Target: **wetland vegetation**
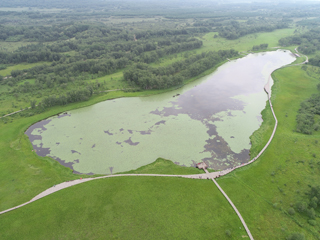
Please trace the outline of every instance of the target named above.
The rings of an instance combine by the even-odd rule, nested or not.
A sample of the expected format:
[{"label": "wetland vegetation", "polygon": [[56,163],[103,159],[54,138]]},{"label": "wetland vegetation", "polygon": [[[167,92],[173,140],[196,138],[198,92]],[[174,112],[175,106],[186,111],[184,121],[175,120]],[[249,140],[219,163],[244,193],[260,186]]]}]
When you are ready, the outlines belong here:
[{"label": "wetland vegetation", "polygon": [[[121,2],[80,1],[75,4],[73,0],[39,1],[2,0],[0,4],[0,110],[1,116],[22,109],[22,112],[0,119],[0,209],[4,210],[27,201],[44,190],[58,183],[88,176],[77,175],[51,158],[37,156],[24,131],[34,123],[54,115],[114,98],[145,96],[166,92],[212,72],[230,57],[239,57],[252,51],[271,51],[280,46],[293,52],[295,48],[310,57],[310,66],[305,67],[297,66],[280,69],[273,73],[274,84],[272,94],[273,106],[279,121],[278,130],[272,143],[258,161],[218,179],[219,183],[240,211],[255,239],[319,239],[320,223],[319,184],[320,176],[319,139],[317,106],[319,77],[319,15],[320,7],[319,3],[284,3],[220,4],[213,2],[200,3],[172,1],[156,2],[132,1]],[[238,219],[226,201],[211,182],[203,180],[198,180],[143,177],[132,178],[128,177],[93,181],[75,186],[56,193],[15,211],[0,215],[0,238],[6,239],[27,238],[33,239],[60,238],[98,239],[104,237],[125,239],[158,238],[187,238],[240,239],[246,235]],[[268,105],[262,112],[263,124],[251,137],[251,158],[258,154],[272,133],[274,121]],[[138,169],[133,172],[180,174],[198,173],[198,170],[177,166],[171,167],[167,161],[159,160],[152,164]],[[298,130],[301,112],[308,118],[313,134],[305,134]],[[135,70],[139,75],[149,75],[151,79],[167,77],[167,81],[151,82],[147,79],[133,78]],[[210,62],[206,68],[192,59],[216,57],[214,64]]]}]

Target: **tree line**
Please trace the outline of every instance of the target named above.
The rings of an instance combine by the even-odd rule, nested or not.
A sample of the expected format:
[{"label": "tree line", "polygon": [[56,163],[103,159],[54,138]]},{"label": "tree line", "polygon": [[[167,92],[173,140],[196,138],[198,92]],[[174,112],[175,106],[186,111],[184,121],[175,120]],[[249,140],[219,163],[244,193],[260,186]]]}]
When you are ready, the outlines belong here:
[{"label": "tree line", "polygon": [[257,51],[267,49],[268,48],[268,44],[262,44],[258,45],[254,45],[252,49],[253,51]]},{"label": "tree line", "polygon": [[251,20],[244,23],[241,23],[237,21],[233,20],[226,26],[221,27],[217,27],[217,30],[220,36],[231,40],[244,36],[248,34],[260,32],[270,32],[275,30],[278,29],[288,28],[288,23],[286,22],[280,21],[276,21],[274,22],[269,20],[263,19],[259,20],[261,21],[257,21]]},{"label": "tree line", "polygon": [[311,29],[305,33],[301,34],[297,33],[295,35],[286,37],[279,40],[279,44],[282,46],[299,45],[298,50],[304,54],[312,54],[319,50],[320,50],[320,28],[316,26],[316,28]]},{"label": "tree line", "polygon": [[64,40],[72,38],[76,36],[76,34],[85,31],[89,29],[89,25],[77,24],[71,24],[67,26],[63,25],[56,25],[45,27],[47,26],[29,26],[31,27],[23,26],[14,26],[16,27],[10,26],[0,25],[0,40],[7,41],[33,41],[46,42],[51,41]]},{"label": "tree line", "polygon": [[184,60],[176,62],[172,64],[165,67],[161,67],[155,68],[143,63],[136,64],[128,69],[124,71],[124,79],[131,84],[133,83],[138,86],[144,89],[161,89],[179,85],[186,79],[194,77],[211,68],[228,58],[236,57],[239,53],[232,49],[230,50],[222,50],[215,52],[211,52],[194,55]]}]

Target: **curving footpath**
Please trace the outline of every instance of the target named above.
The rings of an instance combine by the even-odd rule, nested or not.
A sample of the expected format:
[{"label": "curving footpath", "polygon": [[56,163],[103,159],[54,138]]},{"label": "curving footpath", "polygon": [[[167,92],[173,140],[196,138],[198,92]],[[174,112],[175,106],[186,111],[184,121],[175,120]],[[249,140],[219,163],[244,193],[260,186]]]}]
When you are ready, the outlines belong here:
[{"label": "curving footpath", "polygon": [[61,183],[49,188],[36,196],[29,201],[20,205],[0,212],[0,215],[7,212],[11,211],[26,205],[51,194],[60,190],[79,184],[93,180],[107,178],[115,177],[132,176],[145,176],[166,177],[178,177],[196,179],[210,179],[218,177],[222,173],[220,172],[214,172],[210,173],[201,174],[183,175],[177,175],[155,174],[125,174],[109,175],[100,177],[90,178],[86,178],[82,179],[82,178]]},{"label": "curving footpath", "polygon": [[[51,194],[58,191],[75,185],[93,180],[105,178],[115,177],[132,176],[144,176],[167,177],[177,177],[197,179],[210,179],[214,182],[217,187],[228,201],[230,205],[231,205],[241,221],[246,231],[249,236],[250,240],[254,240],[250,231],[240,213],[224,191],[223,190],[216,181],[215,178],[225,175],[233,171],[238,168],[248,165],[252,163],[258,159],[270,144],[275,134],[277,128],[278,122],[272,104],[270,97],[271,95],[271,90],[270,83],[271,75],[270,73],[267,84],[265,85],[264,89],[268,96],[269,103],[273,116],[275,120],[275,125],[272,134],[269,139],[267,143],[257,156],[248,162],[238,166],[220,171],[209,173],[205,168],[205,174],[179,175],[152,174],[125,174],[109,175],[100,177],[92,178],[87,178],[69,181],[61,183],[50,188],[44,191],[33,198],[29,201],[17,206],[0,212],[0,215],[24,206],[35,201]],[[302,63],[290,65],[291,64],[278,68],[278,69],[290,66],[295,66],[304,64],[308,62],[308,57],[306,56],[306,60]],[[299,54],[296,47],[295,51]],[[114,89],[110,91],[115,91]],[[11,113],[10,115],[15,113]]]}]

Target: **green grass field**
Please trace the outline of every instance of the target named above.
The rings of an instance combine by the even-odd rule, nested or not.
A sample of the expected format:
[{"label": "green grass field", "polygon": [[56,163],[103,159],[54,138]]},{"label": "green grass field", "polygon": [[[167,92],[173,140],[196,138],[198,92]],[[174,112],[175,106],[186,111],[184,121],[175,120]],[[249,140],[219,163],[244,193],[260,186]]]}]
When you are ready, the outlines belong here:
[{"label": "green grass field", "polygon": [[[102,180],[97,180],[63,190],[49,197],[39,200],[23,209],[23,213],[18,211],[11,212],[0,218],[0,235],[2,239],[18,239],[22,236],[26,239],[224,239],[226,235],[225,231],[229,230],[231,234],[230,239],[241,239],[246,233],[241,223],[224,198],[215,187],[212,181],[154,177],[121,177]],[[33,223],[31,227],[28,223]]]}]

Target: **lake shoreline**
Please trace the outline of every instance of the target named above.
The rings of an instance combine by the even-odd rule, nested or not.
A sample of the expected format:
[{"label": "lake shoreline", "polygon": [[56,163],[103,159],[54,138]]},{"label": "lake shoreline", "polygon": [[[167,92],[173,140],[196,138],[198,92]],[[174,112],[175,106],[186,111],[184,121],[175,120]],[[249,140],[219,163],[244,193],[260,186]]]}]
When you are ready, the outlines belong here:
[{"label": "lake shoreline", "polygon": [[[183,165],[190,164],[190,161],[193,162],[193,166],[197,161],[210,161],[208,163],[210,167],[215,170],[229,169],[230,167],[241,165],[251,160],[250,160],[252,156],[250,157],[249,150],[252,148],[250,146],[250,135],[254,133],[250,130],[253,127],[254,129],[259,129],[261,124],[257,125],[257,127],[254,127],[256,123],[252,125],[251,121],[258,121],[254,120],[257,113],[261,116],[261,111],[266,107],[265,95],[264,91],[262,90],[266,80],[268,81],[266,76],[269,76],[270,71],[274,71],[274,67],[281,67],[283,64],[289,64],[295,60],[283,50],[273,54],[258,54],[258,55],[242,57],[240,62],[237,61],[229,63],[226,66],[219,69],[218,72],[215,71],[211,73],[211,75],[201,79],[194,87],[192,83],[179,89],[179,95],[174,92],[175,96],[178,95],[180,100],[176,99],[174,101],[172,100],[172,91],[167,91],[166,93],[162,93],[162,95],[149,96],[149,99],[143,100],[143,98],[136,98],[129,100],[130,98],[123,98],[121,100],[97,104],[95,107],[91,106],[92,107],[85,110],[78,109],[72,112],[74,113],[80,113],[82,114],[80,119],[86,119],[86,122],[92,122],[90,125],[98,125],[93,123],[91,120],[103,118],[104,119],[115,119],[111,117],[114,115],[117,116],[117,121],[122,121],[121,115],[125,119],[128,113],[131,117],[138,117],[140,120],[138,120],[140,125],[143,121],[149,121],[149,114],[155,114],[161,117],[153,123],[156,123],[154,126],[151,126],[151,128],[159,128],[160,126],[155,125],[160,125],[156,123],[157,121],[163,122],[163,124],[167,125],[168,123],[164,123],[169,120],[168,115],[178,116],[179,113],[179,119],[181,118],[181,116],[185,116],[180,114],[184,114],[192,119],[198,121],[200,120],[204,124],[205,128],[209,128],[209,130],[205,130],[201,127],[202,130],[198,129],[199,127],[195,129],[192,124],[188,127],[188,125],[184,126],[185,129],[193,129],[194,131],[193,136],[197,136],[197,142],[200,143],[197,146],[189,147],[187,149],[190,149],[186,152],[186,148],[180,149],[183,146],[190,143],[187,137],[184,137],[182,143],[179,137],[184,136],[185,133],[182,132],[176,132],[177,133],[171,136],[170,139],[174,136],[178,139],[172,141],[180,144],[175,145],[178,149],[176,149],[174,155],[172,151],[166,148],[162,150],[168,140],[163,139],[163,136],[158,136],[159,130],[155,131],[158,133],[152,133],[153,139],[156,139],[156,141],[160,141],[159,144],[152,141],[149,136],[143,137],[143,139],[149,138],[148,142],[150,142],[151,146],[146,149],[152,148],[152,146],[157,146],[158,152],[151,153],[156,154],[148,157],[149,152],[144,150],[143,159],[154,159],[155,157],[164,157],[164,158],[171,159],[177,164]],[[80,164],[86,163],[82,161],[89,161],[89,159],[94,159],[95,161],[101,161],[96,159],[100,159],[100,157],[95,155],[97,150],[101,152],[101,147],[103,144],[108,142],[107,149],[110,149],[108,153],[108,160],[102,163],[95,162],[96,166],[103,166],[108,163],[108,161],[112,159],[119,159],[127,154],[131,156],[135,156],[134,159],[140,159],[141,162],[141,157],[138,156],[142,156],[137,153],[135,154],[132,152],[132,154],[127,153],[128,148],[130,149],[136,149],[134,151],[142,147],[145,149],[147,146],[139,144],[140,140],[142,140],[142,144],[145,144],[145,140],[141,139],[141,135],[134,135],[134,139],[131,140],[133,132],[141,132],[140,134],[145,135],[146,126],[143,127],[136,125],[136,128],[134,127],[132,128],[132,118],[129,126],[122,128],[122,125],[115,127],[116,129],[120,129],[119,133],[115,132],[115,129],[112,130],[112,133],[108,129],[105,129],[105,133],[107,131],[108,135],[123,136],[118,134],[123,134],[128,131],[130,133],[129,136],[127,132],[125,136],[128,135],[126,138],[127,140],[121,138],[123,140],[112,140],[121,146],[119,150],[122,153],[125,151],[124,154],[114,152],[115,150],[113,149],[118,148],[117,145],[110,145],[110,138],[115,139],[114,136],[110,137],[110,136],[104,135],[109,138],[106,139],[100,139],[101,137],[100,135],[93,138],[97,142],[88,143],[86,140],[90,133],[87,133],[85,138],[80,137],[80,140],[76,140],[79,139],[79,135],[83,134],[83,130],[90,126],[89,125],[86,127],[76,126],[84,129],[80,132],[76,130],[71,130],[76,127],[73,122],[80,122],[74,119],[73,120],[59,119],[60,123],[56,121],[52,123],[53,129],[56,129],[55,132],[68,126],[67,129],[63,131],[64,136],[66,134],[72,138],[68,138],[68,141],[65,140],[59,140],[59,134],[56,136],[56,133],[45,133],[45,143],[40,135],[44,133],[40,133],[39,137],[38,134],[35,135],[42,141],[35,143],[34,148],[40,151],[42,150],[37,148],[37,144],[40,144],[40,148],[42,148],[42,144],[44,144],[45,151],[53,147],[53,154],[45,156],[51,156],[52,159],[60,159],[60,164],[62,161],[66,161],[64,166],[70,167],[70,164],[73,165],[75,163],[78,169],[74,169],[77,173],[89,173],[91,176],[93,173],[106,174],[105,170],[103,172],[100,170],[98,172],[90,167],[86,170],[85,169],[79,169]],[[144,162],[149,160],[144,160],[140,165],[129,167],[128,162],[120,168],[116,164],[116,171],[113,171],[114,165],[112,163],[110,167],[110,174],[127,171],[149,163],[149,162]],[[231,124],[232,129],[238,125],[242,127],[241,134],[245,133],[246,135],[234,135],[234,134],[239,134],[235,132],[236,130],[233,130],[230,132],[228,124]],[[207,132],[211,138],[205,141],[206,142],[205,149],[208,149],[202,152],[201,152],[201,143],[209,137],[200,133],[204,133]],[[101,113],[95,117],[92,113],[89,116],[93,116],[89,118],[94,118],[90,120],[85,118],[87,118],[88,113],[86,114],[84,112],[88,112],[89,109],[94,109],[95,114]],[[148,103],[150,109],[145,110],[146,112],[142,115],[146,117],[139,118],[141,109],[145,109],[145,105],[140,105]],[[239,148],[236,144],[244,144],[243,137],[248,138],[248,147],[243,146]],[[228,89],[228,94],[220,96],[221,87]],[[132,109],[133,106],[136,106],[134,112],[127,113],[127,110],[125,110],[128,106],[134,105],[128,109]],[[154,110],[160,107],[161,110],[162,106],[166,106],[166,105],[161,105],[170,103],[170,106],[164,107],[164,109],[156,113]],[[188,158],[184,158],[184,160],[181,162],[179,153],[187,154]],[[237,77],[236,83],[232,74],[229,72],[240,71],[240,74],[235,74]],[[113,123],[105,122],[102,123],[103,128],[112,126]],[[72,125],[61,125],[61,121],[71,121]],[[243,63],[249,67],[250,71],[243,71]],[[210,155],[213,156],[212,160],[205,156],[205,152],[210,152]],[[236,119],[245,119],[245,122],[242,120],[235,125],[232,121],[238,121]],[[160,131],[162,135],[165,134],[167,127]],[[81,146],[79,149],[71,144],[80,144]],[[242,160],[240,159],[235,162],[234,158],[238,159],[238,157],[246,157]],[[247,157],[244,154],[243,150],[248,150]],[[211,166],[210,162],[214,160],[216,164]],[[238,102],[241,103],[237,108],[234,104]],[[115,107],[111,107],[112,106],[118,106],[116,109],[121,109],[119,113],[118,110],[115,110]],[[159,102],[160,99],[165,99],[164,103]],[[251,67],[251,62],[254,62],[254,68]],[[99,130],[99,127],[90,132],[96,132],[96,130]],[[72,155],[69,150],[66,152],[70,147],[68,147],[70,144]],[[155,102],[155,104],[151,105],[148,103],[151,100],[151,103]],[[112,114],[109,116],[109,115],[102,117],[103,114]],[[233,152],[235,147],[238,149],[237,152]],[[258,95],[254,95],[259,92],[260,97],[257,99]],[[259,112],[251,111],[257,108]],[[248,122],[246,118],[250,117],[251,120]],[[221,120],[226,118],[229,119],[226,123],[225,120]],[[110,106],[106,110],[104,106]],[[129,144],[136,147],[128,147]],[[114,155],[110,155],[110,151],[112,151]],[[154,132],[154,130],[149,129],[148,131]],[[223,82],[223,85],[220,86],[220,82]],[[47,129],[40,129],[40,132]],[[279,58],[279,60],[275,61],[275,58]],[[262,102],[257,105],[257,101]],[[221,108],[221,103],[225,107]],[[246,105],[249,104],[250,107],[249,109]],[[200,155],[195,155],[198,151]],[[123,116],[123,110],[126,114]],[[214,125],[210,121],[214,121]],[[88,155],[88,151],[92,153]],[[71,160],[71,159],[77,158],[76,160]],[[198,159],[194,161],[190,159]],[[226,163],[224,159],[228,159]],[[181,97],[182,97],[183,102],[181,102]],[[191,99],[196,99],[196,102]],[[230,122],[230,119],[235,119]],[[174,125],[171,124],[171,129]],[[176,129],[176,127],[171,130],[177,131],[173,129]],[[213,140],[211,136],[213,133]],[[68,145],[66,146],[66,142],[68,142]],[[218,91],[219,94],[214,92]],[[223,117],[220,121],[219,118]],[[232,71],[229,68],[232,67]],[[227,72],[229,75],[225,75]],[[240,99],[238,96],[242,96]],[[252,102],[256,102],[252,105]],[[165,111],[162,114],[161,111]],[[183,119],[179,120],[179,123]],[[183,141],[187,141],[184,144]],[[88,144],[92,144],[89,147]],[[193,148],[197,148],[192,151]],[[51,142],[50,145],[48,140]],[[262,66],[264,70],[262,71]],[[193,106],[192,104],[197,104]],[[186,121],[186,119],[181,122]],[[203,122],[204,119],[206,123]],[[56,126],[57,123],[59,127]],[[53,145],[53,143],[58,142]],[[174,146],[170,144],[171,147]],[[126,159],[131,159],[131,157]],[[204,93],[205,90],[207,93]],[[221,96],[224,96],[222,99]],[[249,99],[248,96],[251,96]],[[251,110],[252,107],[255,107]],[[225,113],[228,113],[226,116]],[[166,121],[163,121],[164,118]],[[170,123],[173,122],[170,120]],[[185,122],[184,125],[188,122]],[[218,126],[218,129],[215,127]],[[62,141],[62,144],[59,143]],[[236,153],[238,152],[239,156]]]}]

